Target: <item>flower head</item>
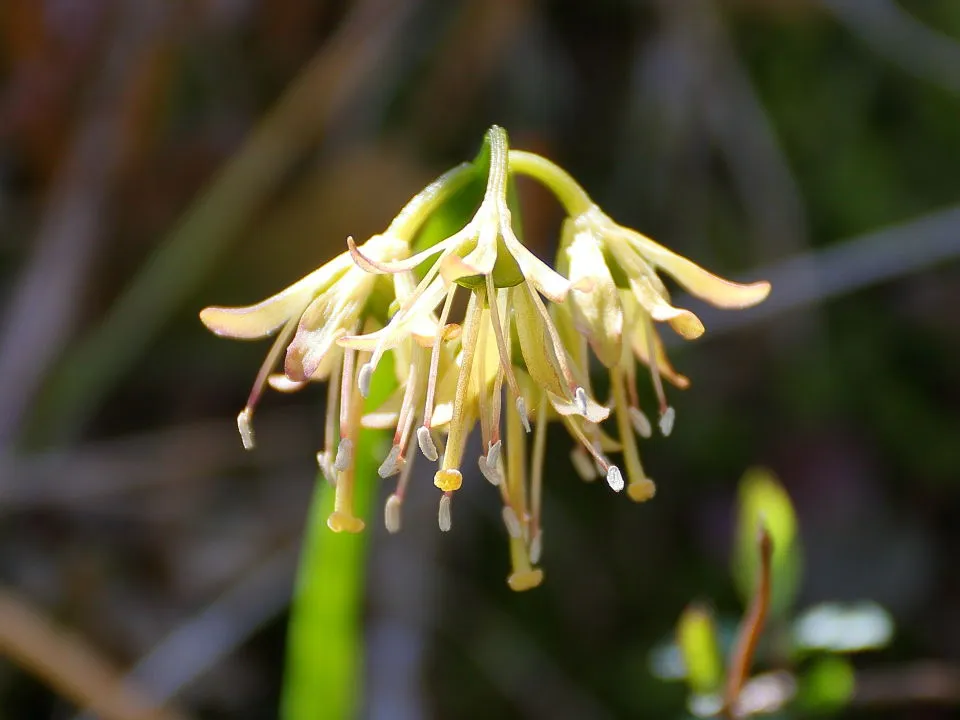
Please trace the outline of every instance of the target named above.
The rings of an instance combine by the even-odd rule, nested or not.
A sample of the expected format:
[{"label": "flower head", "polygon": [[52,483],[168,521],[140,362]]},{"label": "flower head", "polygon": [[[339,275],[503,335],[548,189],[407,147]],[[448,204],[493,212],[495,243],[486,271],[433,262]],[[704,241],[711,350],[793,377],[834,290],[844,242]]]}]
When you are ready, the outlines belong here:
[{"label": "flower head", "polygon": [[[245,447],[253,447],[252,412],[266,384],[287,391],[316,380],[329,380],[324,449],[317,456],[322,471],[336,486],[336,506],[327,523],[335,531],[359,531],[364,523],[352,513],[355,449],[359,427],[393,429],[393,441],[377,472],[382,478],[399,477],[384,509],[384,523],[391,533],[401,529],[403,501],[417,452],[436,465],[433,484],[440,490],[438,525],[443,532],[452,529],[452,498],[462,484],[466,438],[478,425],[483,448],[476,460],[478,472],[497,488],[502,501],[502,519],[509,538],[512,570],[507,582],[515,591],[536,587],[544,577],[539,565],[543,544],[541,513],[547,422],[560,421],[576,442],[572,466],[587,481],[603,476],[610,487],[640,502],[653,497],[655,486],[642,469],[636,436],[650,437],[652,425],[640,408],[636,384],[636,366],[648,367],[659,405],[659,427],[664,436],[671,432],[675,412],[666,402],[663,379],[682,389],[690,383],[669,364],[655,324],[667,323],[685,339],[697,338],[705,329],[693,312],[674,306],[658,272],[670,275],[691,293],[721,307],[742,308],[762,301],[769,291],[768,283],[736,284],[717,277],[644,236],[612,221],[563,170],[541,157],[508,149],[506,134],[496,126],[489,131],[479,160],[446,174],[413,199],[384,232],[359,245],[349,238],[347,251],[277,295],[251,308],[205,308],[200,319],[217,334],[246,340],[278,333],[238,422]],[[508,200],[510,172],[529,174],[553,190],[567,210],[555,270],[531,253],[517,237]],[[428,215],[467,181],[485,176],[485,187],[473,217],[454,233],[417,253],[411,248]],[[364,414],[362,408],[374,371],[387,352],[393,355],[398,388],[380,407]],[[596,401],[590,384],[592,356],[609,374],[610,397],[604,405]],[[609,457],[622,452],[627,479]],[[284,352],[283,374],[271,374]],[[612,410],[616,438],[605,427]]]}]

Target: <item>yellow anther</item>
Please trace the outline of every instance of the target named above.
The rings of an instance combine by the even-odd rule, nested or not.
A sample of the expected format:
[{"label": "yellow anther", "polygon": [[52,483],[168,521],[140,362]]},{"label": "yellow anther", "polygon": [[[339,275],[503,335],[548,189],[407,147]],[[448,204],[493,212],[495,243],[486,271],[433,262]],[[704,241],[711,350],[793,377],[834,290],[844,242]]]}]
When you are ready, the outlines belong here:
[{"label": "yellow anther", "polygon": [[434,480],[434,485],[444,492],[448,492],[458,490],[462,485],[462,475],[457,469],[441,470],[436,472]]},{"label": "yellow anther", "polygon": [[645,477],[641,479],[630,483],[627,488],[627,494],[634,502],[644,502],[654,497],[656,490],[655,483],[649,478]]},{"label": "yellow anther", "polygon": [[518,592],[532,589],[538,586],[542,583],[544,575],[542,569],[535,568],[531,569],[512,573],[507,580],[509,587],[513,590]]},{"label": "yellow anther", "polygon": [[364,529],[365,525],[361,519],[341,511],[335,511],[327,518],[327,524],[330,529],[335,532],[359,533]]}]

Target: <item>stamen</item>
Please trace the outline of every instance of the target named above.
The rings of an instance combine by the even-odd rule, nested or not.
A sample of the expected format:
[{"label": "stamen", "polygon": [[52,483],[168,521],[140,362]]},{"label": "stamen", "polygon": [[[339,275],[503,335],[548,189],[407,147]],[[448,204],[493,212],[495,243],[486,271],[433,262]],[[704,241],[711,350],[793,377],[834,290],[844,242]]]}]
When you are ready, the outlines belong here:
[{"label": "stamen", "polygon": [[668,406],[662,413],[659,420],[660,431],[665,438],[671,434],[674,424],[676,415],[675,410],[672,406]]},{"label": "stamen", "polygon": [[530,463],[531,491],[531,515],[532,531],[535,536],[539,533],[541,512],[542,496],[543,468],[546,450],[547,412],[547,400],[545,392],[541,399],[537,418]]},{"label": "stamen", "polygon": [[[610,371],[611,387],[616,413],[616,419],[630,486],[628,493],[632,499],[638,492],[642,497],[645,491],[634,489],[635,485],[645,486],[645,477],[635,436],[631,428],[631,421],[633,417],[628,406],[624,384],[624,375],[619,369],[615,368]],[[619,482],[621,488],[623,483],[622,477]]]},{"label": "stamen", "polygon": [[459,489],[462,485],[462,474],[457,469],[443,469],[435,472],[434,485],[445,492],[451,492]]},{"label": "stamen", "polygon": [[[458,468],[461,462],[466,436],[470,429],[469,416],[472,411],[468,406],[467,397],[473,369],[473,364],[477,351],[477,342],[480,328],[482,311],[477,293],[472,292],[466,311],[461,347],[461,363],[455,391],[453,415],[450,421],[442,464],[443,470],[450,470]],[[439,478],[434,478],[436,483]]]},{"label": "stamen", "polygon": [[649,314],[645,312],[641,312],[642,320],[644,324],[645,336],[647,344],[648,362],[652,380],[659,405],[661,415],[667,412],[668,406],[666,401],[665,394],[657,360],[656,346],[655,341],[655,329]]},{"label": "stamen", "polygon": [[[514,374],[509,352],[505,338],[505,332],[500,320],[499,295],[496,291],[492,274],[486,275],[486,284],[487,300],[489,307],[501,366],[509,388],[517,397],[521,396],[519,385]],[[510,313],[504,313],[507,324],[506,333],[510,333]]]},{"label": "stamen", "polygon": [[596,480],[597,476],[596,466],[582,446],[577,445],[571,453],[571,461],[575,470],[582,480],[589,482]]},{"label": "stamen", "polygon": [[654,497],[656,490],[656,484],[649,478],[644,476],[643,480],[631,482],[627,488],[627,494],[634,502],[644,502]]},{"label": "stamen", "polygon": [[523,533],[520,521],[516,513],[513,508],[508,505],[503,507],[502,512],[502,518],[510,536],[516,539],[521,538]]},{"label": "stamen", "polygon": [[334,366],[327,388],[327,402],[324,425],[324,447],[323,454],[327,471],[331,473],[326,477],[331,483],[335,483],[335,473],[332,469],[332,464],[334,453],[334,444],[337,433],[337,425],[338,417],[340,384],[342,367],[339,363]]},{"label": "stamen", "polygon": [[252,426],[252,420],[253,408],[247,406],[237,415],[237,423],[243,446],[245,450],[252,450],[255,446],[254,432]]},{"label": "stamen", "polygon": [[432,462],[436,462],[439,458],[438,451],[431,434],[430,430],[426,425],[422,425],[417,430],[417,440],[421,451],[426,458]]},{"label": "stamen", "polygon": [[401,510],[402,502],[401,497],[397,494],[391,494],[386,501],[384,511],[384,519],[386,530],[393,535],[401,530]]},{"label": "stamen", "polygon": [[529,555],[531,564],[535,565],[539,563],[542,552],[542,531],[538,530],[533,536],[529,545]]},{"label": "stamen", "polygon": [[610,465],[607,474],[606,479],[609,486],[616,492],[621,492],[624,487],[624,481],[619,468],[615,465]]},{"label": "stamen", "polygon": [[628,408],[628,412],[631,423],[636,433],[643,438],[650,438],[652,434],[652,430],[650,422],[646,415],[638,408],[632,406]]},{"label": "stamen", "polygon": [[340,442],[337,451],[336,457],[334,463],[334,468],[339,472],[343,472],[349,468],[352,460],[353,444],[352,440],[348,438],[343,438]]},{"label": "stamen", "polygon": [[482,474],[489,482],[495,486],[499,486],[502,480],[500,476],[499,470],[496,464],[491,464],[486,456],[480,456],[478,459],[478,466]]},{"label": "stamen", "polygon": [[367,398],[369,394],[372,377],[375,367],[369,362],[361,366],[358,376],[358,386],[360,393],[363,398]]},{"label": "stamen", "polygon": [[502,447],[502,442],[499,440],[491,444],[486,455],[486,462],[491,467],[496,467],[499,459]]},{"label": "stamen", "polygon": [[401,457],[401,447],[398,445],[393,445],[387,456],[378,469],[378,475],[385,479],[397,473],[401,470],[403,463]]},{"label": "stamen", "polygon": [[316,454],[317,463],[320,470],[327,482],[332,485],[336,483],[336,472],[331,461],[330,453],[323,451]]},{"label": "stamen", "polygon": [[448,494],[444,494],[440,500],[438,515],[438,519],[439,529],[443,532],[449,532],[452,526],[451,507],[451,496]]},{"label": "stamen", "polygon": [[531,427],[524,399],[523,397],[518,396],[516,399],[516,409],[525,432],[529,434],[531,431]]},{"label": "stamen", "polygon": [[237,421],[243,446],[247,451],[255,448],[255,442],[252,424],[253,413],[265,386],[281,354],[286,347],[299,322],[302,311],[293,315],[286,321],[270,349],[255,379],[245,407],[238,416]]},{"label": "stamen", "polygon": [[340,414],[339,421],[341,438],[345,436],[346,431],[349,426],[348,418],[353,404],[353,388],[355,377],[354,371],[356,360],[357,351],[347,348],[344,352],[343,364],[341,370],[340,395]]},{"label": "stamen", "polygon": [[[424,426],[428,428],[433,415],[436,387],[438,380],[438,369],[441,344],[445,329],[446,322],[450,311],[457,286],[453,284],[449,289],[438,321],[437,332],[431,352],[428,380],[424,410]],[[434,446],[433,458],[424,450],[424,455],[433,461],[437,460],[436,451]],[[421,435],[418,429],[418,441]],[[421,450],[424,447],[421,441]]]}]

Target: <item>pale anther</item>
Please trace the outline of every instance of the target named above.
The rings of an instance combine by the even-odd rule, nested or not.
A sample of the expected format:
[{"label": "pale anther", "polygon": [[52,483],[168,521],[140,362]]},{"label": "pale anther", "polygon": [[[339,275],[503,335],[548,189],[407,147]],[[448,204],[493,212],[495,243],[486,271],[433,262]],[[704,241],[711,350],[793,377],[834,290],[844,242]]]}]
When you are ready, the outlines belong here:
[{"label": "pale anther", "polygon": [[659,421],[660,430],[663,436],[666,437],[670,435],[674,425],[676,412],[672,406],[668,406],[661,415]]},{"label": "pale anther", "polygon": [[316,457],[318,466],[325,479],[331,484],[336,482],[336,473],[331,462],[330,454],[326,451],[322,451],[317,453]]},{"label": "pale anther", "polygon": [[361,367],[358,374],[358,386],[361,396],[366,398],[369,394],[372,376],[375,368],[372,364],[368,362]]},{"label": "pale anther", "polygon": [[239,413],[237,420],[238,427],[244,449],[249,450],[253,449],[255,445],[254,434],[252,426],[252,409],[248,407]]},{"label": "pale anther", "polygon": [[444,532],[450,531],[452,525],[451,510],[451,499],[449,495],[444,494],[440,500],[438,516],[439,529]]},{"label": "pale anther", "polygon": [[521,420],[523,426],[526,433],[531,433],[531,428],[525,405],[525,401],[522,397],[518,397],[516,401],[516,408]]},{"label": "pale anther", "polygon": [[518,539],[522,537],[523,531],[520,521],[514,509],[510,506],[504,506],[502,510],[502,517],[509,534],[513,538]]},{"label": "pale anther", "polygon": [[381,478],[387,478],[399,472],[402,467],[402,464],[400,459],[401,449],[399,445],[394,445],[383,462],[378,469],[378,473]]},{"label": "pale anther", "polygon": [[646,415],[642,411],[635,407],[629,407],[628,413],[631,423],[636,433],[643,438],[650,438],[652,434],[652,430],[650,422]]},{"label": "pale anther", "polygon": [[345,438],[340,441],[334,463],[335,470],[342,472],[347,470],[350,466],[352,459],[353,443],[349,438]]},{"label": "pale anther", "polygon": [[391,494],[388,498],[385,505],[384,514],[385,526],[387,531],[392,534],[397,533],[401,528],[401,498],[395,494]]},{"label": "pale anther", "polygon": [[597,477],[597,469],[592,459],[582,447],[578,446],[571,452],[571,461],[577,474],[585,481],[594,481]]},{"label": "pale anther", "polygon": [[502,447],[502,441],[498,440],[497,442],[490,445],[486,457],[486,461],[489,467],[496,469]]},{"label": "pale anther", "polygon": [[478,459],[478,466],[483,476],[492,484],[496,486],[499,486],[501,480],[498,468],[495,466],[491,466],[485,456],[480,456]]},{"label": "pale anther", "polygon": [[417,430],[417,441],[423,455],[429,460],[433,462],[437,461],[439,457],[437,449],[431,434],[430,429],[425,426],[420,426]]},{"label": "pale anther", "polygon": [[587,395],[585,389],[582,387],[577,387],[575,393],[575,399],[578,410],[581,416],[586,416],[588,407],[587,402]]},{"label": "pale anther", "polygon": [[534,565],[538,564],[542,553],[542,531],[538,530],[533,537],[530,543],[528,552],[530,561]]},{"label": "pale anther", "polygon": [[606,479],[609,486],[616,492],[621,492],[624,487],[624,482],[620,469],[615,465],[610,465],[609,470],[608,468]]}]

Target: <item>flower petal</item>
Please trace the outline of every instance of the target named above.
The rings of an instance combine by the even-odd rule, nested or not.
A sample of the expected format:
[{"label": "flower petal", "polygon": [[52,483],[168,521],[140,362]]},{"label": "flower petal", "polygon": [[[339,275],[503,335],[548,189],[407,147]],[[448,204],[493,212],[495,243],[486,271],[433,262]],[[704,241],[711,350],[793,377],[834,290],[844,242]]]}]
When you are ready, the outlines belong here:
[{"label": "flower petal", "polygon": [[432,316],[434,309],[446,295],[447,290],[446,285],[442,278],[437,278],[416,299],[408,309],[399,311],[381,330],[361,335],[350,335],[339,338],[338,343],[343,347],[369,352],[379,349],[385,351],[393,348],[412,332],[414,328],[422,328],[423,318]]},{"label": "flower petal", "polygon": [[750,307],[764,300],[770,292],[770,282],[763,281],[747,284],[739,284],[716,276],[686,258],[671,251],[642,234],[624,229],[624,233],[633,247],[658,268],[670,275],[690,293],[718,307],[732,309],[740,309]]},{"label": "flower petal", "polygon": [[557,303],[563,302],[570,288],[570,282],[560,274],[556,272],[529,250],[517,239],[511,228],[506,227],[502,229],[502,238],[507,249],[515,259],[524,277],[533,283],[534,287],[542,294],[550,300]]},{"label": "flower petal", "polygon": [[351,267],[352,263],[348,253],[344,253],[277,294],[255,305],[244,307],[208,307],[201,311],[200,319],[208,329],[220,336],[238,339],[256,339],[268,336],[274,332],[291,317],[303,312],[312,299],[327,289]]},{"label": "flower petal", "polygon": [[585,335],[598,358],[607,368],[612,367],[620,361],[623,323],[623,314],[616,285],[608,268],[596,236],[588,230],[577,233],[563,251],[568,256],[569,280],[576,287],[590,287],[587,291],[575,289],[567,298],[577,329]]},{"label": "flower petal", "polygon": [[704,333],[704,326],[697,316],[690,311],[672,306],[647,277],[630,278],[629,285],[636,299],[655,321],[668,321],[675,331],[686,339],[695,339]]},{"label": "flower petal", "polygon": [[516,327],[522,355],[530,376],[539,387],[559,397],[569,399],[570,391],[565,382],[558,362],[554,355],[553,344],[547,328],[540,316],[531,296],[532,291],[527,283],[522,283],[514,289],[513,300]]}]

